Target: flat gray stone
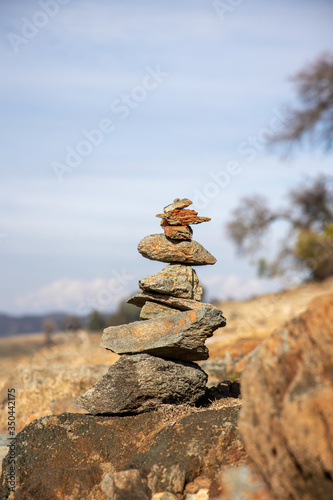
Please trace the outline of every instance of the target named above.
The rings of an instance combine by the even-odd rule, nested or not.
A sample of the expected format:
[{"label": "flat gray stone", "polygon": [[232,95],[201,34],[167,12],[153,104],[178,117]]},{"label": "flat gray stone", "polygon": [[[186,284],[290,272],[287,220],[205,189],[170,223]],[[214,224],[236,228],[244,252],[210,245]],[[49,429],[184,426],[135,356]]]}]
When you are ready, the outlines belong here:
[{"label": "flat gray stone", "polygon": [[200,283],[196,273],[192,267],[188,265],[178,264],[170,264],[163,268],[162,271],[152,276],[147,276],[139,280],[139,287],[145,292],[154,292],[171,295],[176,297],[192,299],[195,300],[200,301],[203,293],[203,289]]},{"label": "flat gray stone", "polygon": [[221,326],[225,326],[226,322],[221,310],[213,306],[181,312],[144,321],[138,321],[127,324],[105,328],[102,338],[101,347],[108,349],[118,354],[128,354],[147,353],[156,356],[187,361],[203,360],[209,358],[209,352],[204,343],[207,338],[212,336],[214,331]]},{"label": "flat gray stone", "polygon": [[147,301],[142,308],[140,314],[140,318],[144,320],[155,318],[158,316],[164,316],[174,314],[179,312],[179,309],[176,309],[154,302]]},{"label": "flat gray stone", "polygon": [[176,198],[172,203],[163,208],[164,213],[166,214],[176,209],[182,209],[192,204],[192,201],[188,199],[184,198],[182,199]]},{"label": "flat gray stone", "polygon": [[140,413],[154,409],[162,404],[193,404],[205,394],[207,375],[199,366],[194,363],[166,360],[146,354],[140,354],[131,356],[121,356],[119,360],[110,367],[108,372],[84,394],[77,399],[77,404],[92,414]]},{"label": "flat gray stone", "polygon": [[144,307],[147,301],[154,302],[168,306],[182,311],[191,310],[195,310],[200,309],[204,307],[209,308],[214,308],[211,304],[199,302],[194,300],[188,299],[179,298],[168,295],[161,294],[155,293],[136,293],[125,302],[135,305],[138,307]]},{"label": "flat gray stone", "polygon": [[188,241],[173,240],[166,238],[164,234],[154,234],[145,237],[138,243],[138,251],[145,257],[151,260],[155,260],[163,262],[174,263],[180,263],[192,265],[210,265],[215,264],[216,260],[204,247],[194,240]]}]

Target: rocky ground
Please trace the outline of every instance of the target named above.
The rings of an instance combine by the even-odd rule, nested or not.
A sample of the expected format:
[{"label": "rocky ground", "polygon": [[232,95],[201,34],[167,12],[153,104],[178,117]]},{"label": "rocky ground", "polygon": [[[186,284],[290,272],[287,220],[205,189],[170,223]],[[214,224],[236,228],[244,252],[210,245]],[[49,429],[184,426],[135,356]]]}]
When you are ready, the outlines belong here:
[{"label": "rocky ground", "polygon": [[[63,422],[56,417],[46,417],[55,414],[84,412],[76,406],[75,398],[83,393],[105,374],[110,364],[118,360],[118,356],[99,347],[100,335],[81,332],[76,335],[57,334],[54,338],[54,345],[46,347],[42,335],[26,336],[0,340],[1,365],[0,374],[0,433],[6,434],[7,398],[7,389],[15,386],[17,397],[17,431],[38,417],[46,416],[45,424],[58,426],[61,432]],[[306,284],[293,289],[240,302],[230,301],[219,304],[227,320],[227,326],[215,332],[213,337],[206,342],[210,352],[210,359],[199,364],[209,373],[209,386],[216,385],[220,380],[237,378],[245,363],[246,356],[267,338],[275,328],[306,310],[309,301],[333,291],[333,278],[319,284]],[[172,407],[163,409],[163,415],[156,420],[181,428],[192,414],[202,413],[196,424],[199,433],[201,427],[200,418],[205,418],[206,412],[214,411],[232,413],[236,404],[238,412],[243,400],[230,398],[213,402],[209,408]],[[258,478],[246,466],[238,469],[235,480],[232,472],[224,471],[225,499],[229,483],[231,489],[244,480],[246,484],[256,483],[256,498],[271,499],[271,495],[262,484],[262,479]],[[188,496],[197,493],[201,486],[206,492],[211,491],[211,495],[203,498],[213,498],[214,491],[218,489],[216,471],[221,469],[224,459],[214,457],[215,471],[211,478],[199,474],[192,481],[186,479]],[[91,473],[97,488],[108,489],[106,472],[100,466],[98,472],[92,466]],[[229,456],[229,465],[241,465],[246,453],[239,442]],[[149,471],[151,484],[157,481],[156,491],[160,491],[158,485],[164,472],[152,467]],[[326,464],[322,472],[330,484],[331,456],[327,451]],[[140,461],[135,465],[129,457],[125,468],[139,470]],[[155,426],[152,431],[155,438],[164,428]],[[190,473],[184,469],[179,476],[175,475],[175,482]],[[39,461],[37,455],[31,462],[32,470]],[[111,476],[113,487],[121,477]],[[81,426],[89,425],[83,414]],[[266,386],[258,389],[258,394],[265,392]],[[111,469],[108,474],[118,474],[117,469]],[[36,429],[31,427],[31,433],[38,432],[38,424]],[[102,476],[105,483],[103,488],[99,480]],[[295,365],[295,359],[302,358],[301,354],[291,360]],[[0,449],[6,449],[1,443],[5,441],[0,439]],[[271,477],[271,471],[267,468],[267,477]],[[251,419],[256,419],[248,408]],[[266,348],[267,357],[271,347]],[[80,441],[79,435],[72,439]],[[309,464],[300,464],[305,469]],[[197,436],[192,443],[199,442]],[[204,470],[202,463],[198,470]],[[239,440],[235,433],[233,439]],[[326,365],[322,371],[328,370]],[[66,419],[70,421],[70,414]]]}]

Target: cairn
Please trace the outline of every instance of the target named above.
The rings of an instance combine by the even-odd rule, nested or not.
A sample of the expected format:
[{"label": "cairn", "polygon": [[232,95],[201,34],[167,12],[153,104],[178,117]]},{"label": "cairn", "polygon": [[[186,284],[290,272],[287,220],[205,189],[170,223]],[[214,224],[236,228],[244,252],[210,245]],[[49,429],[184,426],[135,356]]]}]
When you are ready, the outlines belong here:
[{"label": "cairn", "polygon": [[163,214],[158,214],[164,234],[156,234],[145,237],[139,242],[138,251],[146,258],[168,263],[159,273],[139,280],[139,286],[142,291],[126,301],[141,308],[140,316],[141,320],[124,325],[109,327],[103,331],[101,346],[121,356],[109,369],[106,375],[84,394],[78,398],[77,404],[93,414],[109,414],[138,413],[153,409],[162,404],[193,404],[205,394],[207,375],[194,361],[205,360],[210,356],[204,341],[218,328],[225,326],[226,322],[221,310],[211,305],[200,302],[203,291],[193,266],[212,265],[217,261],[208,251],[192,238],[193,232],[190,225],[209,221],[210,218],[197,216],[197,212],[186,208],[192,203],[189,199],[177,199],[163,209]]}]

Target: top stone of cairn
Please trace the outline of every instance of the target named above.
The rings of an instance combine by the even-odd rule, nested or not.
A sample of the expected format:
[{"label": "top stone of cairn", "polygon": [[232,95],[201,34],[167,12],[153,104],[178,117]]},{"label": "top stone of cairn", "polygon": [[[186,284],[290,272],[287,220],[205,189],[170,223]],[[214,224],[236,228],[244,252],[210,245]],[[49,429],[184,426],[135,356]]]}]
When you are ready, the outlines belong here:
[{"label": "top stone of cairn", "polygon": [[187,226],[191,224],[198,224],[204,222],[212,220],[207,217],[198,217],[196,211],[184,208],[188,206],[193,202],[186,198],[182,199],[176,198],[172,204],[166,206],[163,210],[164,214],[157,214],[156,217],[163,219],[161,224],[163,228],[170,226]]},{"label": "top stone of cairn", "polygon": [[212,220],[207,217],[197,217],[197,211],[186,209],[193,202],[186,198],[182,199],[176,198],[174,202],[164,207],[163,214],[157,214],[157,217],[162,218],[161,225],[165,234],[157,234],[148,236],[139,241],[138,250],[142,255],[148,259],[171,263],[179,263],[187,265],[210,265],[215,263],[216,259],[203,247],[195,241],[191,241],[193,232],[189,224],[197,224]]},{"label": "top stone of cairn", "polygon": [[186,198],[181,199],[177,198],[173,201],[174,202],[164,207],[163,211],[165,215],[166,214],[167,214],[171,211],[177,209],[182,209],[192,204],[192,201]]}]

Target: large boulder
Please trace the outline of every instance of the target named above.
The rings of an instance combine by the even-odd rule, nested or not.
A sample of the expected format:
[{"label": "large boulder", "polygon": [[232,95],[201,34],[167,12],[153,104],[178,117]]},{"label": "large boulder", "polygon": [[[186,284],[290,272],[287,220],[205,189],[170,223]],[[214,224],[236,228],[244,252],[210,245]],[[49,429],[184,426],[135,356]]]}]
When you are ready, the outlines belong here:
[{"label": "large boulder", "polygon": [[130,356],[124,355],[114,364],[110,367],[107,373],[84,394],[78,398],[77,404],[93,414],[112,413],[138,413],[154,409],[162,404],[182,404],[186,403],[193,404],[205,394],[207,378],[206,373],[195,363],[176,362],[171,360],[166,360],[146,354],[139,354]]},{"label": "large boulder", "polygon": [[[152,494],[165,491],[180,495],[190,482],[203,476],[212,483],[219,483],[220,471],[226,467],[244,462],[246,456],[237,429],[237,421],[241,400],[228,398],[218,409],[194,409],[184,406],[183,408],[170,406],[155,411],[132,416],[98,416],[79,414],[66,414],[43,417],[30,423],[16,437],[16,489],[15,500],[55,500],[63,497],[69,500],[85,499],[90,500],[123,499],[150,499]],[[1,481],[0,500],[9,498],[8,474],[10,465],[7,457],[4,461]],[[139,490],[140,496],[132,493]]]},{"label": "large boulder", "polygon": [[244,398],[244,404],[240,417],[239,428],[248,452],[274,494],[278,499],[311,500],[327,500],[333,497],[333,305],[333,294],[323,295],[312,301],[305,312],[276,330],[254,351],[242,375],[242,391]]}]

